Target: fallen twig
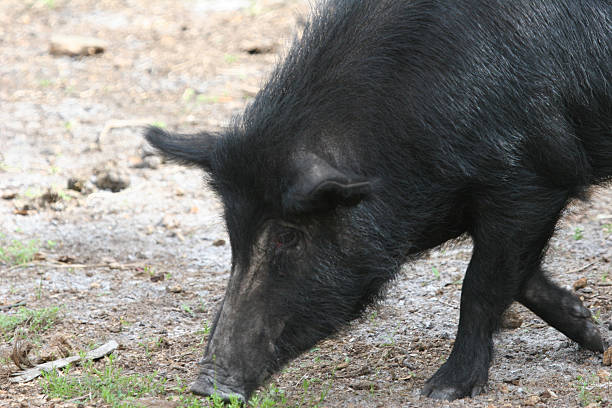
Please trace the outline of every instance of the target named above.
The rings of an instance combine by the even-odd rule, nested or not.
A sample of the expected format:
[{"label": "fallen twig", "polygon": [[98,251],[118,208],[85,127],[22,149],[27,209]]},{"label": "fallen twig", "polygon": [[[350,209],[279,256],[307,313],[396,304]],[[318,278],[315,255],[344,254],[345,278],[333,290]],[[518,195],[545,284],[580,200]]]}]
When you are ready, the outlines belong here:
[{"label": "fallen twig", "polygon": [[436,298],[435,300],[445,306],[456,309],[459,309],[459,306],[447,303],[441,300]]},{"label": "fallen twig", "polygon": [[583,266],[582,267],[567,271],[566,273],[569,274],[577,273],[585,270],[597,263],[597,261],[595,261]]},{"label": "fallen twig", "polygon": [[118,347],[118,343],[114,339],[105,344],[85,354],[83,359],[81,356],[72,356],[40,364],[30,369],[12,373],[9,381],[14,383],[19,382],[28,382],[41,375],[43,371],[48,372],[58,368],[62,368],[72,363],[78,363],[84,360],[94,360],[99,359],[113,352]]},{"label": "fallen twig", "polygon": [[5,271],[7,273],[17,269],[35,267],[71,268],[97,268],[106,267],[112,269],[126,269],[132,267],[142,266],[142,263],[129,263],[125,264],[115,263],[104,263],[86,264],[66,263],[57,261],[51,262],[40,262],[36,261],[13,266],[9,268]]},{"label": "fallen twig", "polygon": [[106,123],[103,129],[96,140],[96,144],[100,150],[102,141],[110,132],[113,129],[125,127],[141,127],[149,125],[155,122],[154,120],[148,119],[138,119],[134,120],[111,120]]},{"label": "fallen twig", "polygon": [[0,310],[8,310],[12,308],[14,308],[27,305],[26,304],[26,301],[20,301],[15,303],[7,305],[0,305]]}]

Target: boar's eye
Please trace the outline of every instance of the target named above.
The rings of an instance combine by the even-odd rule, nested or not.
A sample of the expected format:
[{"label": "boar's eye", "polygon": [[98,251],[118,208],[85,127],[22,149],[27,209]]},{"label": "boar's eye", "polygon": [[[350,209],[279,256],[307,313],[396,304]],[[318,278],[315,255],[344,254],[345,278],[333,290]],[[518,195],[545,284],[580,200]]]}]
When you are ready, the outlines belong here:
[{"label": "boar's eye", "polygon": [[288,249],[296,247],[300,243],[301,237],[301,231],[294,228],[283,226],[277,233],[275,237],[274,242],[275,249],[281,250],[282,249]]}]

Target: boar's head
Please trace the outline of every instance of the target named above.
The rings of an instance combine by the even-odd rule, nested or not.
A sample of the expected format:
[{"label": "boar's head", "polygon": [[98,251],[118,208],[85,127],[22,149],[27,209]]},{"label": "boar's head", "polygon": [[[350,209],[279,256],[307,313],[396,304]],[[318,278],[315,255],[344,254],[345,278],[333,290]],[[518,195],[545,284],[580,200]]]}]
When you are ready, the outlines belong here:
[{"label": "boar's head", "polygon": [[230,237],[232,256],[231,274],[224,299],[213,324],[198,378],[191,388],[194,393],[205,395],[216,393],[227,399],[233,394],[246,401],[253,391],[284,364],[358,316],[379,294],[381,288],[397,269],[397,256],[390,256],[398,248],[384,247],[390,240],[377,226],[377,206],[372,196],[375,183],[339,161],[337,157],[307,149],[252,136],[238,126],[221,136],[202,133],[190,136],[170,134],[158,128],[149,128],[146,139],[167,157],[176,161],[199,166],[207,172],[209,184],[223,203],[226,226]]}]

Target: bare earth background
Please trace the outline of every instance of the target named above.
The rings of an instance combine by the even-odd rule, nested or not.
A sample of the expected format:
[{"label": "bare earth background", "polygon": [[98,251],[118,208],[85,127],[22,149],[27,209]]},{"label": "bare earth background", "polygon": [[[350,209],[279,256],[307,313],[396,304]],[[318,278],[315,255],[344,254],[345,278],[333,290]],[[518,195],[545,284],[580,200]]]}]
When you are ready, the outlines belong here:
[{"label": "bare earth background", "polygon": [[[35,342],[29,358],[36,361],[58,337],[66,339],[76,351],[114,339],[120,343],[115,362],[127,373],[151,374],[168,379],[166,394],[142,404],[164,407],[164,399],[177,400],[180,392],[171,388],[194,379],[210,323],[228,278],[230,251],[217,200],[204,186],[200,171],[161,163],[149,155],[141,137],[143,123],[156,123],[173,130],[219,129],[248,103],[303,22],[308,2],[299,0],[216,1],[112,0],[1,0],[0,5],[0,199],[0,249],[22,242],[34,246],[39,256],[23,266],[0,260],[0,306],[25,301],[30,309],[60,306],[60,319]],[[463,406],[486,407],[612,405],[612,386],[600,355],[584,351],[522,307],[513,307],[513,318],[523,324],[495,335],[496,350],[487,394],[451,403],[437,402],[419,397],[419,389],[449,354],[456,330],[461,279],[470,257],[471,245],[468,239],[434,250],[421,261],[405,266],[384,302],[346,330],[296,360],[271,381],[285,393],[290,405],[336,407]],[[612,189],[595,190],[590,203],[576,203],[567,212],[552,243],[545,265],[557,282],[569,287],[581,277],[588,281],[578,292],[597,317],[602,333],[610,342],[612,325]],[[8,383],[7,376],[18,369],[8,357],[15,344],[0,336],[0,407],[104,405],[100,400],[62,401],[48,398],[37,380],[23,385]],[[49,55],[49,41],[53,34],[92,35],[108,42],[103,54],[77,58]],[[70,177],[85,185],[83,193],[66,188]],[[96,187],[108,177],[115,192]],[[16,309],[0,311],[6,317],[18,313]]]}]

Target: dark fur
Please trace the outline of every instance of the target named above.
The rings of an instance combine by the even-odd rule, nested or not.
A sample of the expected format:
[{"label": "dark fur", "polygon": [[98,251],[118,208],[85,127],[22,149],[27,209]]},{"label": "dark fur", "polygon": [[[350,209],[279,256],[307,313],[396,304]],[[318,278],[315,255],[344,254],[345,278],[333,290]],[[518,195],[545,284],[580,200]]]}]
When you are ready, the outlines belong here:
[{"label": "dark fur", "polygon": [[[239,286],[255,254],[267,260],[259,275],[264,295],[235,301],[230,310],[249,310],[286,323],[274,342],[276,349],[258,361],[254,356],[262,346],[255,340],[241,339],[230,348],[249,349],[226,360],[242,360],[238,374],[227,374],[228,388],[247,397],[271,372],[356,317],[372,302],[408,258],[467,232],[474,239],[474,253],[464,280],[459,328],[452,354],[428,382],[423,393],[436,398],[454,399],[478,393],[485,384],[492,353],[491,336],[504,309],[516,299],[585,347],[600,351],[604,344],[580,301],[544,278],[540,263],[559,216],[570,200],[583,197],[588,188],[612,180],[612,2],[608,0],[437,0],[328,0],[318,9],[284,61],[246,111],[221,138],[199,133],[196,139],[163,138],[153,129],[146,137],[173,159],[200,165],[210,173],[210,183],[222,199],[233,252],[233,270],[225,302]],[[250,319],[246,314],[223,326],[224,335],[212,332],[202,374],[194,386],[195,392],[208,393],[211,371],[229,369],[209,358],[212,352],[221,353],[221,336],[254,329],[239,319]],[[291,235],[284,223],[298,235],[287,250],[277,242]],[[253,249],[263,230],[270,247]],[[255,376],[255,365],[265,374]],[[321,171],[329,176],[318,181]]]}]

